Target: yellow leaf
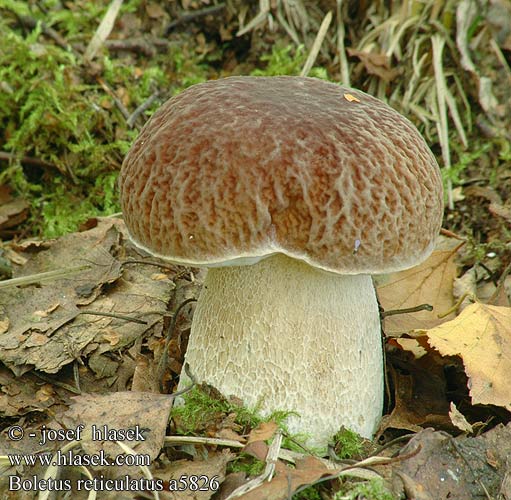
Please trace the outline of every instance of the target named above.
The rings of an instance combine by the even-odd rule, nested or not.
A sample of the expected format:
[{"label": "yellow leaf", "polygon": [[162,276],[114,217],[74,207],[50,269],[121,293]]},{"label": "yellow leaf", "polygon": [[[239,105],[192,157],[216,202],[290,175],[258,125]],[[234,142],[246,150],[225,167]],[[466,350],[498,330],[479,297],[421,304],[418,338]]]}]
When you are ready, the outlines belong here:
[{"label": "yellow leaf", "polygon": [[390,316],[384,320],[384,331],[388,334],[409,332],[413,330],[426,330],[440,324],[454,316],[440,319],[436,316],[448,310],[453,306],[453,283],[456,276],[456,266],[454,262],[460,242],[449,239],[443,239],[429,258],[421,264],[413,268],[376,278],[378,297],[382,306],[385,311],[415,307],[421,304],[428,304],[433,306],[433,311],[424,311]]},{"label": "yellow leaf", "polygon": [[345,92],[344,97],[348,102],[360,102],[360,100],[356,97],[351,94]]},{"label": "yellow leaf", "polygon": [[477,303],[469,306],[456,318],[426,332],[429,344],[440,352],[444,356],[452,356],[457,355],[462,358],[466,373],[469,378],[468,384],[473,404],[491,404],[503,407],[511,411],[511,386],[510,382],[511,366],[511,308],[488,305]]},{"label": "yellow leaf", "polygon": [[395,341],[405,350],[410,352],[414,355],[415,359],[419,359],[428,353],[427,352],[426,349],[420,345],[420,344],[416,339],[412,338],[406,338],[396,338]]}]

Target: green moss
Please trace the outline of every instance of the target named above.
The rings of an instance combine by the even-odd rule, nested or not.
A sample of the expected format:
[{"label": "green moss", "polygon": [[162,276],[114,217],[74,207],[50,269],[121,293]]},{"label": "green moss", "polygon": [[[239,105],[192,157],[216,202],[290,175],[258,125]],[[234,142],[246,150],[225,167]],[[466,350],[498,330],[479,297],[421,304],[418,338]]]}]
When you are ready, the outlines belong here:
[{"label": "green moss", "polygon": [[39,222],[33,220],[34,224],[42,227],[42,237],[47,238],[55,238],[63,234],[74,231],[90,217],[99,216],[107,216],[119,211],[116,189],[117,173],[108,173],[98,177],[88,193],[83,193],[79,187],[69,190],[59,178],[55,179],[48,194],[44,194],[36,198],[40,208],[36,215],[43,219]]},{"label": "green moss", "polygon": [[335,452],[340,459],[357,458],[359,459],[364,450],[363,441],[361,437],[356,433],[348,429],[343,428],[334,436],[335,448]]},{"label": "green moss", "polygon": [[[43,0],[36,5],[16,0],[0,0],[0,32],[3,40],[0,55],[0,141],[4,152],[11,153],[14,159],[8,163],[3,160],[0,166],[0,184],[10,184],[19,195],[31,202],[30,223],[32,232],[39,236],[52,237],[74,230],[88,217],[113,213],[119,210],[116,188],[116,177],[124,157],[138,132],[136,128],[130,129],[111,94],[115,93],[129,111],[133,111],[158,90],[160,97],[144,112],[147,119],[169,95],[190,85],[207,79],[211,70],[194,51],[186,46],[187,39],[169,45],[168,51],[157,54],[150,59],[130,53],[111,56],[106,49],[99,53],[93,64],[85,63],[77,50],[60,47],[42,33],[41,24],[32,30],[22,26],[15,20],[21,16],[29,16],[55,29],[69,44],[78,43],[87,46],[109,4],[98,0],[63,4],[54,0]],[[140,0],[125,1],[120,14],[144,8]],[[27,155],[38,163],[22,163],[21,159]]]},{"label": "green moss", "polygon": [[292,496],[292,500],[323,500],[324,497],[320,493],[322,486],[318,484],[318,485],[309,486],[309,487]]},{"label": "green moss", "polygon": [[[82,83],[81,70],[72,54],[52,45],[38,43],[39,30],[35,29],[25,38],[15,32],[6,30],[3,42],[7,48],[0,56],[0,78],[8,92],[0,92],[0,126],[4,131],[4,150],[18,157],[29,156],[47,164],[40,167],[22,167],[20,160],[11,162],[0,174],[0,184],[10,183],[16,191],[32,201],[32,220],[40,223],[40,232],[46,236],[55,236],[74,229],[89,215],[100,215],[118,209],[117,201],[113,195],[115,173],[134,135],[130,132],[118,133],[116,127],[123,118],[116,112],[109,112],[101,106],[102,95],[96,85]],[[105,199],[100,199],[99,192],[105,194]]]},{"label": "green moss", "polygon": [[263,418],[258,413],[258,408],[250,409],[230,402],[220,397],[212,396],[199,386],[197,386],[183,396],[184,401],[184,405],[174,408],[171,414],[178,426],[180,432],[187,434],[196,432],[199,429],[204,428],[220,416],[235,414],[235,423],[243,427],[248,430],[256,427],[263,422],[274,421],[285,431],[284,421],[292,412],[274,412],[267,417]]},{"label": "green moss", "polygon": [[[458,146],[457,151],[458,161],[452,165],[450,169],[443,168],[441,170],[444,181],[444,186],[446,180],[450,180],[454,186],[460,185],[463,181],[465,176],[464,175],[467,168],[472,165],[489,152],[492,148],[491,142],[483,142],[485,143],[473,144],[471,146],[471,150],[467,151],[463,150]],[[455,144],[454,139],[451,143]]]},{"label": "green moss", "polygon": [[235,472],[245,472],[249,476],[256,476],[262,474],[266,466],[265,462],[259,460],[252,456],[242,452],[240,452],[233,461],[229,462],[227,471],[230,473]]},{"label": "green moss", "polygon": [[176,50],[172,52],[172,60],[177,78],[178,84],[172,93],[176,94],[188,87],[192,85],[204,82],[208,79],[208,68],[203,62],[202,58],[198,57],[188,49],[190,48],[184,47],[183,50]]},{"label": "green moss", "polygon": [[334,496],[334,500],[396,500],[394,496],[385,486],[382,480],[375,479],[370,481],[358,483],[354,485],[351,483],[347,483],[346,488],[344,488]]},{"label": "green moss", "polygon": [[[303,45],[296,47],[291,45],[287,46],[278,45],[272,46],[272,53],[261,56],[260,60],[266,64],[263,69],[257,69],[251,72],[251,75],[256,76],[299,75],[306,60],[308,54],[306,53]],[[323,79],[327,79],[327,73],[325,69],[318,67],[313,67],[308,76],[315,77]]]}]

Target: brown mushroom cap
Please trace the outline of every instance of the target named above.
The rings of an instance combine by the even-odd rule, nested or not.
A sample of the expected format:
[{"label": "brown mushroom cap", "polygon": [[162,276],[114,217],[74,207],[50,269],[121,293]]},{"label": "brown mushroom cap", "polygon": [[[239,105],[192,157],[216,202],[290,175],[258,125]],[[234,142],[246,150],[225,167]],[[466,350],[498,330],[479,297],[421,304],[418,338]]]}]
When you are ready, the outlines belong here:
[{"label": "brown mushroom cap", "polygon": [[210,266],[253,262],[271,254],[282,253],[322,269],[345,274],[389,272],[409,267],[428,256],[440,227],[443,208],[442,182],[436,160],[426,143],[412,123],[383,102],[363,92],[312,78],[292,77],[232,77],[193,86],[166,102],[147,123],[126,157],[120,175],[121,202],[125,220],[131,236],[138,245],[171,261],[200,266]]}]

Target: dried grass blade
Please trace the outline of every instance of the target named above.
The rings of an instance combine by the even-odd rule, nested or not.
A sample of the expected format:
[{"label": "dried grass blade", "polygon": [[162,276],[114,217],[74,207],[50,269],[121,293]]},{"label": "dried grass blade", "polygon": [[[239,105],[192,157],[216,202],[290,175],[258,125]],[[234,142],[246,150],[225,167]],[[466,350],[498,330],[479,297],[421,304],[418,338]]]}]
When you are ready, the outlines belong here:
[{"label": "dried grass blade", "polygon": [[311,69],[316,59],[327,32],[332,20],[332,13],[333,12],[329,11],[324,18],[319,29],[310,51],[306,61],[299,76],[307,76]]},{"label": "dried grass blade", "polygon": [[341,78],[342,83],[347,86],[350,86],[350,76],[348,62],[344,43],[345,31],[344,22],[342,16],[342,0],[336,0],[337,6],[336,10],[337,22],[337,50],[339,59]]},{"label": "dried grass blade", "polygon": [[93,59],[98,51],[110,34],[112,30],[121,7],[123,3],[123,0],[113,0],[89,44],[86,49],[84,56],[85,59],[89,61]]},{"label": "dried grass blade", "polygon": [[468,143],[465,131],[459,114],[457,105],[455,100],[452,94],[448,88],[445,88],[445,97],[449,108],[450,114],[453,120],[459,136],[465,148],[468,146]]},{"label": "dried grass blade", "polygon": [[266,20],[268,16],[270,11],[270,7],[269,0],[260,0],[260,10],[258,14],[244,27],[239,29],[235,36],[241,36],[247,33],[260,24]]},{"label": "dried grass blade", "polygon": [[301,45],[299,37],[294,27],[289,24],[283,15],[281,3],[279,2],[276,15],[277,20],[286,32],[297,46]]},{"label": "dried grass blade", "polygon": [[[445,43],[445,39],[438,34],[432,35],[433,60],[436,88],[438,111],[438,115],[437,126],[444,164],[445,168],[450,169],[451,165],[450,152],[448,133],[447,109],[446,102],[446,95],[447,91],[442,60]],[[452,181],[447,178],[447,185],[448,205],[451,210],[454,208],[454,203],[452,189]]]}]

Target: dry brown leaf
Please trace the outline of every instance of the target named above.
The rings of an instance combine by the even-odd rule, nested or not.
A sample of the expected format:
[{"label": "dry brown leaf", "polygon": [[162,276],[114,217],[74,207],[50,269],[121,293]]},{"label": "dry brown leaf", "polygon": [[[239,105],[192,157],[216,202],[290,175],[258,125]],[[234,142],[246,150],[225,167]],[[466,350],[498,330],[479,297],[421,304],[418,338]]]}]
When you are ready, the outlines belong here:
[{"label": "dry brown leaf", "polygon": [[115,346],[118,345],[121,337],[121,333],[109,327],[108,327],[103,330],[99,332],[101,334],[101,338],[108,342],[111,346]]},{"label": "dry brown leaf", "polygon": [[131,390],[141,392],[151,392],[160,393],[158,375],[158,363],[151,357],[138,353],[135,359],[135,367],[132,379],[132,383]]},{"label": "dry brown leaf", "polygon": [[24,200],[20,198],[12,198],[11,191],[7,186],[2,185],[0,188],[0,235],[3,230],[14,227],[24,221],[28,217],[29,209],[29,204]]},{"label": "dry brown leaf", "polygon": [[57,302],[46,309],[44,310],[38,310],[33,312],[33,315],[39,318],[46,318],[54,311],[58,308],[60,304]]},{"label": "dry brown leaf", "polygon": [[145,9],[147,14],[150,18],[157,19],[165,17],[169,17],[168,16],[166,12],[158,3],[154,2],[150,2],[146,4]]},{"label": "dry brown leaf", "polygon": [[440,319],[436,316],[448,310],[453,306],[453,283],[457,270],[454,260],[460,243],[452,239],[443,238],[440,244],[430,257],[420,265],[407,270],[376,278],[378,296],[384,311],[414,307],[426,303],[433,306],[433,311],[422,311],[414,313],[394,315],[384,319],[384,329],[387,334],[395,334],[431,328],[453,317],[453,315]]},{"label": "dry brown leaf", "polygon": [[[490,450],[496,462],[508,464],[511,453],[511,426],[499,425],[476,438],[463,436],[453,438],[444,432],[435,431],[431,428],[423,430],[411,439],[406,446],[402,448],[398,457],[408,456],[402,460],[396,460],[392,465],[392,481],[394,493],[397,498],[403,498],[403,488],[407,493],[406,498],[422,499],[427,498],[433,500],[450,498],[460,500],[480,498],[496,498],[508,466],[501,466],[497,471],[484,459]],[[408,484],[420,486],[417,491],[407,491]],[[402,481],[403,477],[412,479],[413,483]]]},{"label": "dry brown leaf", "polygon": [[275,422],[269,421],[271,422],[263,422],[250,432],[248,439],[247,444],[257,441],[265,441],[273,437],[278,427]]},{"label": "dry brown leaf", "polygon": [[0,231],[6,229],[11,228],[19,224],[25,220],[28,216],[29,210],[28,212],[29,205],[25,200],[17,199],[10,202],[0,206]]},{"label": "dry brown leaf", "polygon": [[47,401],[55,395],[52,385],[48,384],[46,384],[38,390],[35,395],[36,399],[41,402],[45,402]]},{"label": "dry brown leaf", "polygon": [[228,450],[225,449],[220,452],[208,452],[207,460],[194,460],[196,461],[184,460],[174,461],[168,464],[163,468],[159,468],[154,471],[155,478],[160,478],[167,484],[175,484],[179,485],[179,479],[186,478],[202,478],[197,482],[202,488],[193,490],[190,488],[180,491],[160,492],[160,498],[168,500],[208,500],[214,496],[217,498],[216,494],[218,486],[222,484],[225,478],[227,463],[236,457]]},{"label": "dry brown leaf", "polygon": [[504,219],[509,223],[511,223],[511,207],[504,205],[496,203],[490,203],[489,207],[488,207],[490,212],[495,215]]},{"label": "dry brown leaf", "polygon": [[[0,290],[0,302],[5,306],[5,314],[0,316],[3,321],[8,320],[8,329],[0,328],[0,360],[18,375],[34,368],[49,373],[56,373],[63,366],[72,362],[78,357],[91,354],[94,349],[99,355],[131,345],[158,324],[165,311],[173,286],[170,280],[151,280],[154,268],[138,264],[122,268],[119,251],[125,228],[124,223],[116,219],[95,219],[95,225],[89,230],[69,234],[44,245],[17,245],[16,250],[24,254],[28,262],[22,267],[15,270],[15,277],[33,275],[45,271],[86,264],[87,269],[66,277],[44,282],[39,286],[12,287]],[[147,324],[138,323],[124,319],[98,315],[93,313],[111,313],[143,319]],[[129,247],[125,250],[128,256],[138,256],[133,248]],[[82,306],[86,306],[93,314],[83,314]],[[101,335],[106,329],[111,333],[107,336]]]},{"label": "dry brown leaf", "polygon": [[148,454],[153,461],[158,456],[163,445],[169,415],[173,402],[173,398],[166,395],[147,393],[124,392],[106,394],[83,394],[74,398],[74,402],[63,418],[63,422],[67,428],[75,428],[81,424],[85,426],[81,442],[81,446],[87,454],[98,454],[102,449],[111,456],[116,456],[121,452],[115,441],[94,440],[92,425],[97,429],[103,429],[106,425],[108,429],[121,430],[137,428],[143,433],[143,439],[127,440],[122,438],[118,439],[132,448],[139,454]]},{"label": "dry brown leaf", "polygon": [[27,260],[27,259],[11,248],[12,244],[12,243],[7,247],[3,248],[5,254],[5,258],[11,262],[11,263],[22,266],[26,264]]},{"label": "dry brown leaf", "polygon": [[299,487],[313,483],[322,477],[328,475],[335,474],[336,471],[328,468],[318,459],[312,456],[307,456],[302,459],[297,461],[294,469],[288,466],[284,466],[276,469],[277,471],[275,477],[269,482],[265,481],[262,485],[250,491],[243,496],[243,500],[286,500],[290,497],[289,493],[296,491]]},{"label": "dry brown leaf", "polygon": [[390,365],[389,375],[394,389],[394,407],[390,415],[383,416],[378,433],[382,434],[387,429],[401,429],[416,432],[427,426],[433,425],[445,428],[450,423],[447,416],[448,406],[445,394],[445,383],[443,379],[443,371],[441,367],[429,363],[424,358],[408,364],[402,361],[402,369],[397,369]]},{"label": "dry brown leaf", "polygon": [[5,417],[11,417],[24,415],[33,412],[41,412],[53,406],[52,411],[56,411],[55,405],[60,404],[68,399],[68,391],[48,384],[41,385],[41,379],[29,374],[25,375],[20,378],[14,376],[12,372],[3,366],[0,370],[0,413]]},{"label": "dry brown leaf", "polygon": [[153,273],[150,278],[153,280],[166,280],[168,279],[168,275],[163,273]]},{"label": "dry brown leaf", "polygon": [[0,205],[2,205],[11,201],[12,199],[12,189],[5,185],[0,185]]},{"label": "dry brown leaf", "polygon": [[8,317],[1,317],[0,320],[0,335],[6,332],[9,328],[10,323]]},{"label": "dry brown leaf", "polygon": [[473,431],[472,425],[467,421],[465,417],[457,408],[454,402],[450,402],[450,407],[449,416],[453,425],[459,429],[464,432],[470,433],[474,432]]},{"label": "dry brown leaf", "polygon": [[509,382],[509,375],[511,371],[511,308],[494,306],[477,303],[469,306],[455,319],[432,329],[427,332],[428,342],[444,356],[460,356],[463,361],[466,373],[469,378],[469,389],[473,404],[492,404],[511,410],[511,386]]},{"label": "dry brown leaf", "polygon": [[214,436],[215,437],[220,439],[224,439],[228,440],[237,441],[241,443],[245,443],[245,438],[242,436],[237,432],[232,429],[227,427],[228,428],[223,428],[216,432]]},{"label": "dry brown leaf", "polygon": [[361,62],[365,68],[368,74],[372,74],[377,76],[386,82],[390,82],[400,74],[400,70],[397,68],[391,68],[390,58],[386,55],[381,53],[376,53],[358,50],[353,48],[348,48],[347,51],[350,56],[357,57]]}]

